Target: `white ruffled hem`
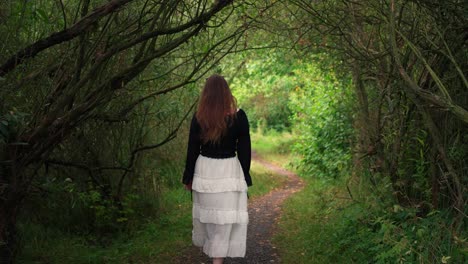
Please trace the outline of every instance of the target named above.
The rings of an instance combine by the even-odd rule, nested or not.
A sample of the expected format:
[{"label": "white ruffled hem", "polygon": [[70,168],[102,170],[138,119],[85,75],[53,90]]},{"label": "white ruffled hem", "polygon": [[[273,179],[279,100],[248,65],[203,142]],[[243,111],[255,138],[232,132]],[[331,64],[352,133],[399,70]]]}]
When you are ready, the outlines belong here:
[{"label": "white ruffled hem", "polygon": [[246,238],[241,242],[230,241],[227,243],[223,243],[219,241],[211,241],[207,240],[203,234],[193,234],[192,240],[194,245],[198,247],[202,247],[205,254],[212,258],[215,257],[245,257],[246,249]]},{"label": "white ruffled hem", "polygon": [[225,257],[245,257],[246,248],[246,244],[244,243],[227,243],[229,244],[221,243],[215,243],[210,241],[210,242],[205,243],[203,247],[203,252],[212,258]]},{"label": "white ruffled hem", "polygon": [[204,178],[199,176],[195,176],[193,180],[192,187],[193,190],[204,193],[211,193],[230,192],[232,191],[245,192],[249,190],[244,178],[224,178],[214,179]]},{"label": "white ruffled hem", "polygon": [[193,218],[198,219],[202,223],[227,224],[231,224],[235,223],[242,224],[248,224],[249,219],[247,211],[228,210],[224,210],[210,209],[204,208],[198,204],[194,203],[192,212]]},{"label": "white ruffled hem", "polygon": [[246,243],[235,243],[231,242],[226,244],[227,243],[216,243],[209,241],[205,241],[205,238],[201,236],[193,238],[193,244],[198,247],[202,247],[205,254],[212,258],[215,257],[245,257],[246,249]]}]

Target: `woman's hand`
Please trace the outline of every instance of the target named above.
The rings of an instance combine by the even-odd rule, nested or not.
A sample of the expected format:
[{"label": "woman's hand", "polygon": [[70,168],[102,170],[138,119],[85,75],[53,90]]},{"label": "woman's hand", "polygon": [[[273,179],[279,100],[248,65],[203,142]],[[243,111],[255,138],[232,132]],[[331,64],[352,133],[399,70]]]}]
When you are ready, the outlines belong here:
[{"label": "woman's hand", "polygon": [[190,184],[185,184],[184,187],[186,190],[191,191],[192,189],[192,183],[188,183]]}]

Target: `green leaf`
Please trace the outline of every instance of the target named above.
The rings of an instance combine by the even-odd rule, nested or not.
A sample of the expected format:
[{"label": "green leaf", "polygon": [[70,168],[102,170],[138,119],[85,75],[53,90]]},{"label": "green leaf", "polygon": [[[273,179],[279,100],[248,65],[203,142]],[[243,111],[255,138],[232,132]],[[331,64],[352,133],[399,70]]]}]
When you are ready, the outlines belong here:
[{"label": "green leaf", "polygon": [[44,10],[40,9],[36,9],[36,13],[40,19],[47,23],[50,23],[49,17],[48,16]]},{"label": "green leaf", "polygon": [[9,136],[9,132],[7,127],[2,125],[0,125],[0,134],[5,138],[7,138]]}]

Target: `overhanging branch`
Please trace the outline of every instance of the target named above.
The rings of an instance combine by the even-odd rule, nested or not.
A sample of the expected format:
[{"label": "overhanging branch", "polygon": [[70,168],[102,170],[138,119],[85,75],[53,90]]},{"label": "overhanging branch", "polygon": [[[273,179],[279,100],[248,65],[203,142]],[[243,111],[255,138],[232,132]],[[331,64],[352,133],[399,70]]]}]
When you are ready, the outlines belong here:
[{"label": "overhanging branch", "polygon": [[114,0],[101,6],[69,28],[52,34],[44,39],[39,40],[18,52],[7,60],[4,64],[0,66],[0,76],[4,76],[27,59],[35,56],[40,52],[53,46],[73,39],[83,33],[96,22],[103,17],[118,10],[119,8],[134,0]]}]

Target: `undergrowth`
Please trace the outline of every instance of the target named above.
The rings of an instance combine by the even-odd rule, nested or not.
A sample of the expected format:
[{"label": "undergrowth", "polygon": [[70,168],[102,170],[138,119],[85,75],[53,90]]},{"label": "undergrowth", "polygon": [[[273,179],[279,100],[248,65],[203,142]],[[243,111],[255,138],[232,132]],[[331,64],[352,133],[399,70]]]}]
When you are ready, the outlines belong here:
[{"label": "undergrowth", "polygon": [[[424,210],[426,208],[404,207],[394,200],[388,184],[381,184],[378,190],[365,180],[365,176],[358,176],[322,177],[316,177],[298,168],[302,178],[307,182],[304,189],[286,200],[279,222],[278,232],[273,236],[273,242],[279,250],[283,263],[391,263],[468,263],[468,249],[466,219],[461,219],[462,223],[457,223],[447,210]],[[296,164],[289,152],[280,153],[292,141],[289,134],[283,135],[272,132],[263,134],[255,133],[257,147],[262,155],[271,155],[270,160],[278,160],[284,165]],[[452,231],[456,223],[459,230]]]},{"label": "undergrowth", "polygon": [[[158,207],[152,209],[149,207],[144,210],[155,210],[155,212],[136,212],[141,218],[133,222],[131,227],[101,238],[91,233],[86,234],[73,231],[73,226],[68,230],[52,225],[38,221],[25,219],[21,221],[19,229],[22,235],[21,242],[23,247],[17,259],[17,263],[74,263],[78,264],[123,263],[173,263],[174,259],[185,249],[191,246],[191,194],[183,189],[178,177],[173,177],[180,174],[180,168],[168,167],[161,171],[158,180],[163,183],[160,196],[154,197],[157,201],[141,201],[141,203],[151,203]],[[275,174],[253,160],[251,170],[253,186],[249,188],[249,196],[251,200],[267,193],[285,182],[284,177]],[[140,196],[141,199],[152,199],[146,196]]]},{"label": "undergrowth", "polygon": [[279,231],[274,237],[273,241],[279,248],[283,263],[423,263],[466,263],[468,251],[466,236],[466,225],[462,225],[458,233],[463,235],[458,236],[448,231],[453,223],[447,219],[454,219],[444,211],[432,211],[425,215],[412,208],[404,208],[389,201],[376,201],[372,197],[361,195],[353,201],[347,191],[345,182],[341,180],[329,181],[314,179],[305,176],[307,184],[305,189],[285,202],[282,216],[279,222]]}]

